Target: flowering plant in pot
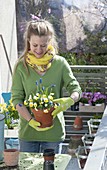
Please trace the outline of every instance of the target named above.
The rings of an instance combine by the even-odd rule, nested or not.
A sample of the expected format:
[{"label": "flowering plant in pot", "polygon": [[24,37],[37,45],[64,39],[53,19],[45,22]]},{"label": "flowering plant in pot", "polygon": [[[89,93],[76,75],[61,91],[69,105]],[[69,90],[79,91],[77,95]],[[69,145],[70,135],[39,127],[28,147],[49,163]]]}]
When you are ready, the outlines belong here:
[{"label": "flowering plant in pot", "polygon": [[83,92],[81,97],[80,102],[84,105],[85,104],[89,104],[93,106],[97,105],[95,104],[100,104],[104,103],[107,98],[107,96],[103,94],[100,92],[92,92],[94,93],[90,92]]},{"label": "flowering plant in pot", "polygon": [[[40,127],[42,128],[51,126],[53,123],[53,116],[51,114],[53,110],[57,107],[57,104],[53,102],[54,98],[54,92],[53,94],[52,89],[56,86],[54,85],[53,84],[48,87],[45,88],[42,84],[42,80],[41,77],[39,81],[36,81],[36,89],[35,93],[31,93],[28,99],[24,101],[24,105],[29,108],[30,108],[31,112],[33,113],[36,120],[41,123],[41,126]],[[50,123],[48,119],[48,117],[50,119]]]},{"label": "flowering plant in pot", "polygon": [[19,124],[18,123],[19,116],[17,111],[14,107],[11,98],[8,103],[9,104],[6,103],[0,104],[0,113],[1,113],[5,115],[5,124],[7,125],[8,129],[12,129]]},{"label": "flowering plant in pot", "polygon": [[86,104],[90,104],[91,106],[92,102],[93,94],[92,92],[83,92],[81,97],[80,101],[83,105]]},{"label": "flowering plant in pot", "polygon": [[107,98],[107,96],[103,94],[100,92],[96,92],[93,94],[92,105],[100,104],[104,103]]}]

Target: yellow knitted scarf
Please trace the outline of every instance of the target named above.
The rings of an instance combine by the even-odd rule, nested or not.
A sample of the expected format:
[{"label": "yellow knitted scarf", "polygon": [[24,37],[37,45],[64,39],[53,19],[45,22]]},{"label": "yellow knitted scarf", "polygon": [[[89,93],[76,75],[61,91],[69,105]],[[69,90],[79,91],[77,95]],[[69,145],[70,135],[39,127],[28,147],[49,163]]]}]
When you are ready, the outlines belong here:
[{"label": "yellow knitted scarf", "polygon": [[35,69],[36,70],[40,70],[38,71],[44,72],[51,67],[51,64],[53,60],[53,58],[55,54],[55,50],[53,46],[49,45],[47,49],[47,51],[43,57],[41,58],[36,58],[36,56],[30,52],[27,53],[26,61],[28,65]]}]

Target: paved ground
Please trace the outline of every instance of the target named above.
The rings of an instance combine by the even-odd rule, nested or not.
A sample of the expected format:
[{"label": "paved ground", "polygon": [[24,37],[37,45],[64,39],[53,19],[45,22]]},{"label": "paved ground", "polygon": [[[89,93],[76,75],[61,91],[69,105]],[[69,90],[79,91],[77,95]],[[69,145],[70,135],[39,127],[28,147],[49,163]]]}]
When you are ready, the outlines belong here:
[{"label": "paved ground", "polygon": [[[66,169],[67,170],[81,170],[79,167],[78,162],[76,157],[72,157],[71,155],[71,159]],[[68,154],[68,146],[63,146],[62,149],[61,153],[64,154]]]},{"label": "paved ground", "polygon": [[67,170],[80,170],[80,169],[78,165],[77,158],[71,158],[71,160],[68,165],[66,169]]}]

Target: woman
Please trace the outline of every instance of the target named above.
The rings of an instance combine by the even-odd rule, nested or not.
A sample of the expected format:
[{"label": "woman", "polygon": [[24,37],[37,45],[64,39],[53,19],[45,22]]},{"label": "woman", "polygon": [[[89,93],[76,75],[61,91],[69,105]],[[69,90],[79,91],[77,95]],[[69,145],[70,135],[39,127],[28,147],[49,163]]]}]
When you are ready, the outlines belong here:
[{"label": "woman", "polygon": [[[19,137],[20,147],[20,151],[25,152],[43,152],[44,149],[51,148],[55,149],[56,154],[57,153],[59,144],[65,139],[65,129],[63,111],[69,108],[73,104],[79,100],[81,95],[81,89],[75,77],[74,77],[70,67],[66,60],[63,57],[56,55],[57,51],[57,44],[54,30],[52,24],[45,20],[39,20],[37,21],[33,21],[29,22],[25,34],[25,49],[23,55],[19,59],[15,67],[12,80],[12,100],[14,105],[18,111],[20,118]],[[40,123],[33,119],[31,114],[29,110],[23,105],[25,99],[27,99],[31,93],[31,91],[35,91],[35,83],[38,79],[42,78],[44,87],[47,87],[52,84],[56,84],[56,88],[54,90],[55,98],[57,103],[60,103],[60,106],[55,109],[52,114],[54,118],[54,126],[51,128],[46,128],[42,130],[44,131],[39,130]],[[66,87],[70,94],[70,97],[62,98],[62,87]]]}]

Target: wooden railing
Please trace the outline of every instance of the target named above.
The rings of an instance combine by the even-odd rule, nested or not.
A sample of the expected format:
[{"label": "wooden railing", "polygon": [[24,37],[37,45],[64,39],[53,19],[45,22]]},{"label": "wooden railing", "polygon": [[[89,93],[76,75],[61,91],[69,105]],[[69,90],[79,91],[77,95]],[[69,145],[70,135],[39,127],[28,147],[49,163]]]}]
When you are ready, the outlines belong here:
[{"label": "wooden railing", "polygon": [[[88,66],[80,65],[76,65],[74,66],[75,65],[71,66],[72,72],[73,70],[74,75],[77,79],[80,84],[83,91],[96,91],[94,90],[100,91],[105,94],[107,94],[107,66],[100,66],[86,65]],[[65,90],[64,91],[64,95],[68,95]]]},{"label": "wooden railing", "polygon": [[75,76],[79,82],[81,86],[83,89],[84,91],[86,88],[87,92],[89,90],[91,91],[96,90],[101,92],[105,94],[107,94],[107,66],[71,66],[71,68],[73,71]]}]

